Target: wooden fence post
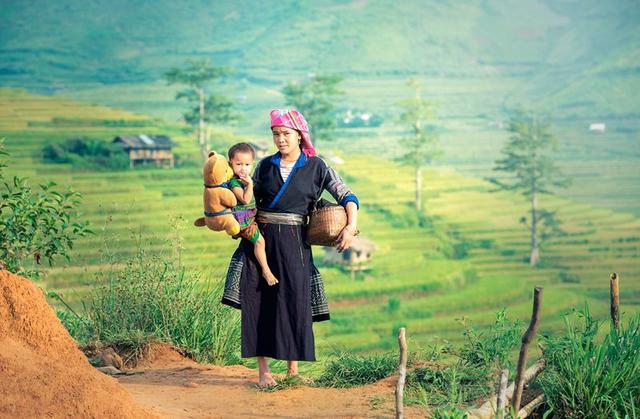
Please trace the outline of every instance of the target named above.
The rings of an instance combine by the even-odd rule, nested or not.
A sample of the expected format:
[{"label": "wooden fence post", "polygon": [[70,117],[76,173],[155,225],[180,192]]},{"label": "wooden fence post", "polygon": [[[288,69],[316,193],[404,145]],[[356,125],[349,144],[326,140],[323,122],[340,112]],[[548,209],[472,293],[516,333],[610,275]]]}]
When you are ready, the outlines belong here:
[{"label": "wooden fence post", "polygon": [[509,370],[504,368],[501,373],[500,384],[498,393],[497,397],[496,412],[496,419],[502,419],[504,416],[504,410],[506,405],[507,397],[507,390]]},{"label": "wooden fence post", "polygon": [[522,394],[524,383],[523,378],[523,374],[525,370],[528,347],[536,333],[539,325],[539,316],[541,307],[542,293],[542,287],[535,287],[534,292],[534,299],[531,320],[528,328],[522,338],[522,343],[519,355],[513,395],[512,400],[513,412],[519,412],[520,408]]},{"label": "wooden fence post", "polygon": [[398,337],[400,352],[400,359],[398,373],[399,371],[399,376],[396,388],[395,397],[396,395],[396,419],[403,419],[403,394],[406,377],[407,351],[407,347],[405,337],[405,328],[403,327],[399,329]]},{"label": "wooden fence post", "polygon": [[620,320],[619,309],[619,278],[618,274],[614,272],[610,276],[610,310],[613,326],[616,332],[619,332],[619,324]]}]

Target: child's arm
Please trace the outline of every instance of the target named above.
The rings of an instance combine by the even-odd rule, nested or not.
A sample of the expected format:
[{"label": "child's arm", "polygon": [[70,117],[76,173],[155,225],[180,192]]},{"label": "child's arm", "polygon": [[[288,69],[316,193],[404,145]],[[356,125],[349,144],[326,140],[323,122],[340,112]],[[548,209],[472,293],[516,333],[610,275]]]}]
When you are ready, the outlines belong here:
[{"label": "child's arm", "polygon": [[233,192],[237,199],[241,204],[245,205],[250,202],[253,198],[253,182],[250,176],[246,176],[239,179],[247,186],[244,189],[240,187],[236,187],[232,188],[232,192]]},{"label": "child's arm", "polygon": [[253,181],[251,177],[247,175],[247,176],[240,177],[241,182],[245,185],[243,197],[244,203],[245,204],[249,203],[253,198]]}]

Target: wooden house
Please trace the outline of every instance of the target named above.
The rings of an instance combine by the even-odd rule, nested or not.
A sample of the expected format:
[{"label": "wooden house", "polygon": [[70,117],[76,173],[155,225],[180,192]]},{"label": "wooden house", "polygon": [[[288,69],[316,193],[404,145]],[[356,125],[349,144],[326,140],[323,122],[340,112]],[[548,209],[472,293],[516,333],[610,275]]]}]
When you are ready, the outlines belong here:
[{"label": "wooden house", "polygon": [[356,272],[368,270],[371,268],[370,263],[372,253],[378,249],[377,245],[369,239],[363,237],[357,236],[352,243],[350,248],[340,254],[334,247],[325,247],[325,256],[323,260],[325,264],[334,264],[339,265],[351,273],[352,278],[354,278]]},{"label": "wooden house", "polygon": [[157,167],[166,166],[174,168],[175,160],[171,149],[177,145],[168,136],[130,135],[124,135],[113,138],[113,143],[121,144],[125,152],[127,152],[130,160],[130,167],[132,168],[139,164],[154,163]]}]

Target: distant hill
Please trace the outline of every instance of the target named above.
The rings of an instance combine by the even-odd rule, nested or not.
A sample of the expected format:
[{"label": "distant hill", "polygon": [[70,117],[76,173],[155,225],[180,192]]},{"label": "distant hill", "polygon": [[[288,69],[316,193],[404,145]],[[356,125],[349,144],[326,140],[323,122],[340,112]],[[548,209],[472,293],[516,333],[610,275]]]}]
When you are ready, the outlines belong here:
[{"label": "distant hill", "polygon": [[0,24],[0,85],[20,86],[43,92],[74,90],[88,84],[154,83],[169,66],[180,64],[188,57],[213,57],[216,62],[234,67],[238,78],[257,85],[279,86],[285,81],[314,71],[337,72],[356,79],[404,78],[411,74],[450,78],[497,79],[516,77],[519,81],[504,98],[504,103],[534,102],[560,116],[571,117],[587,114],[631,116],[639,106],[629,89],[638,86],[640,62],[640,6],[633,0],[601,1],[514,0],[469,2],[437,1],[376,2],[367,0],[310,2],[279,1],[183,2],[83,1],[48,2],[40,0],[27,2],[3,2]]}]

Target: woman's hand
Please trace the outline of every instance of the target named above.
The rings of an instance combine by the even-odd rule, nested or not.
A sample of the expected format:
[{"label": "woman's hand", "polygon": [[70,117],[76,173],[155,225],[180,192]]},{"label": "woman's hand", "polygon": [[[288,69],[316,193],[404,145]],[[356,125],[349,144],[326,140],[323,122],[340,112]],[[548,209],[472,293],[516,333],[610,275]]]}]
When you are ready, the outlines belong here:
[{"label": "woman's hand", "polygon": [[336,247],[339,253],[341,253],[349,248],[358,232],[356,227],[348,225],[345,226],[336,240]]}]

